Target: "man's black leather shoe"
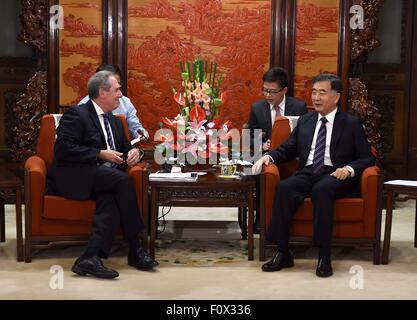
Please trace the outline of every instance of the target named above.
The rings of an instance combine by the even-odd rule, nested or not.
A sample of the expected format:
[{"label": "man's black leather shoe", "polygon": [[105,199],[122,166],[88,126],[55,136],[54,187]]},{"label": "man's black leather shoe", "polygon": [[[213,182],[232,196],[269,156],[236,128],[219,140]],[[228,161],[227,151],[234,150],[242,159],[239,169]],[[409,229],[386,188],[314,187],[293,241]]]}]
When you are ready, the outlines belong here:
[{"label": "man's black leather shoe", "polygon": [[145,250],[141,247],[139,247],[135,252],[129,251],[128,260],[128,265],[129,265],[141,270],[149,270],[157,266],[158,262],[151,258]]},{"label": "man's black leather shoe", "polygon": [[115,278],[119,276],[118,272],[112,269],[105,267],[102,262],[101,259],[96,256],[86,259],[78,258],[75,262],[72,268],[72,271],[77,274],[83,276],[90,274],[95,277],[100,278],[110,279]]},{"label": "man's black leather shoe", "polygon": [[274,255],[272,259],[263,265],[262,266],[262,271],[267,272],[279,271],[280,270],[284,268],[289,268],[294,266],[294,259],[292,254],[290,253],[283,253],[279,251],[277,251]]},{"label": "man's black leather shoe", "polygon": [[329,277],[333,275],[333,269],[332,271],[331,261],[330,257],[326,256],[324,256],[319,258],[318,263],[316,270],[316,275],[319,277]]}]

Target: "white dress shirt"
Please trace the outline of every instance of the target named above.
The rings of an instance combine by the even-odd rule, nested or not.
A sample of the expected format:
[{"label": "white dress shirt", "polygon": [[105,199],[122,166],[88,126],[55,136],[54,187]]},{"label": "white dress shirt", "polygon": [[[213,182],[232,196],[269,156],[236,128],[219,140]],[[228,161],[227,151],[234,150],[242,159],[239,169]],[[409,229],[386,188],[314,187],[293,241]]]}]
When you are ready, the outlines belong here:
[{"label": "white dress shirt", "polygon": [[[334,120],[337,110],[337,108],[331,112],[324,117],[328,120],[325,125],[326,127],[326,139],[325,148],[324,161],[324,165],[329,166],[333,166],[330,157],[330,147],[332,132],[333,130]],[[312,165],[313,161],[316,142],[317,137],[319,129],[322,123],[321,120],[322,116],[318,113],[318,117],[315,130],[309,155],[306,164],[306,166]]]},{"label": "white dress shirt", "polygon": [[[276,110],[274,105],[272,104],[270,104],[271,120],[272,127],[273,127],[276,117]],[[285,114],[285,104],[286,100],[285,95],[284,95],[283,99],[279,105],[280,112],[281,116],[284,116]]]}]

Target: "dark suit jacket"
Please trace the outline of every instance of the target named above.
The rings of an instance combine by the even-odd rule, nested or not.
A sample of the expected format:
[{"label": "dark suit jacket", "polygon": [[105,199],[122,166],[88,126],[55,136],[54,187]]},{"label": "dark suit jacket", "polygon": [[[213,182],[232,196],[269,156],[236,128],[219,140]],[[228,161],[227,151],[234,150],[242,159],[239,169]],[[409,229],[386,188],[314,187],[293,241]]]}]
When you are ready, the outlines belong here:
[{"label": "dark suit jacket", "polygon": [[[253,139],[253,129],[261,129],[265,133],[263,136],[263,142],[271,138],[272,130],[272,124],[270,106],[266,99],[255,102],[252,106],[248,123],[248,128],[251,129],[251,136]],[[285,116],[299,116],[308,112],[307,107],[305,102],[301,100],[292,97],[286,96],[285,111]]]},{"label": "dark suit jacket", "polygon": [[[48,171],[48,192],[66,197],[72,199],[83,200],[89,198],[91,194],[94,176],[98,166],[104,162],[98,159],[99,150],[107,149],[105,138],[99,119],[91,100],[90,99],[87,103],[69,108],[63,116],[57,129],[57,139],[55,143],[54,156],[54,160]],[[109,112],[109,121],[112,131],[116,150],[126,155],[132,147],[125,135],[121,121]]]},{"label": "dark suit jacket", "polygon": [[[339,109],[335,116],[331,140],[330,151],[330,157],[334,167],[339,168],[349,165],[355,170],[355,177],[360,177],[363,170],[370,166],[374,165],[375,159],[371,152],[370,146],[366,136],[360,119],[352,115],[343,112]],[[306,163],[310,152],[318,117],[318,112],[312,112],[300,117],[297,125],[287,140],[278,148],[268,153],[273,159],[275,163],[279,163],[289,161],[299,157],[299,169],[305,168]]]}]

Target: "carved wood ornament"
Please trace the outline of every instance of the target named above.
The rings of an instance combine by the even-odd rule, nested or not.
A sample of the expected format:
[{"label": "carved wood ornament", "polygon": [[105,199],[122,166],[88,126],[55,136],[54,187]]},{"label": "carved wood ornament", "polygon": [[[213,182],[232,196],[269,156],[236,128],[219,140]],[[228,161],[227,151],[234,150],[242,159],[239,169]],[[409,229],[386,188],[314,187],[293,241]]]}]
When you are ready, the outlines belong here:
[{"label": "carved wood ornament", "polygon": [[377,14],[380,7],[384,4],[384,0],[353,0],[354,4],[362,6],[364,10],[364,28],[360,29],[352,30],[351,43],[351,60],[355,60],[359,58],[364,52],[370,52],[379,47],[381,43],[376,38],[376,33],[378,22]]},{"label": "carved wood ornament", "polygon": [[19,15],[22,25],[21,33],[18,35],[18,39],[24,43],[37,49],[43,53],[46,53],[47,33],[47,0],[22,0],[22,9],[20,15]]},{"label": "carved wood ornament", "polygon": [[349,97],[350,113],[351,113],[362,119],[366,134],[368,138],[369,143],[376,149],[377,155],[377,162],[379,165],[382,161],[382,138],[379,132],[379,128],[381,117],[379,110],[374,106],[374,102],[368,99],[368,92],[366,86],[359,80],[361,79],[351,78],[350,81],[350,88]]},{"label": "carved wood ornament", "polygon": [[13,161],[23,161],[28,157],[35,153],[36,143],[39,131],[40,121],[43,115],[47,113],[47,76],[46,71],[39,71],[30,79],[27,88],[27,93],[22,95],[21,99],[16,103],[16,107],[13,110],[16,117],[16,125],[13,129],[12,134],[12,144],[10,148],[11,157]]}]

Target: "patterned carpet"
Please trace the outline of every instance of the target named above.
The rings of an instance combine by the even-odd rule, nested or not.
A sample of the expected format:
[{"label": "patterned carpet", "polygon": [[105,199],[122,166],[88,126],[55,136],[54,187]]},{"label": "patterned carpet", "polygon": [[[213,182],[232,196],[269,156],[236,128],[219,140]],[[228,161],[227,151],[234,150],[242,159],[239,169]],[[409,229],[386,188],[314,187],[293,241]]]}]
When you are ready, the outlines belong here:
[{"label": "patterned carpet", "polygon": [[160,263],[175,265],[202,266],[213,266],[245,261],[247,260],[247,242],[238,240],[166,240],[157,241],[156,255]]}]

